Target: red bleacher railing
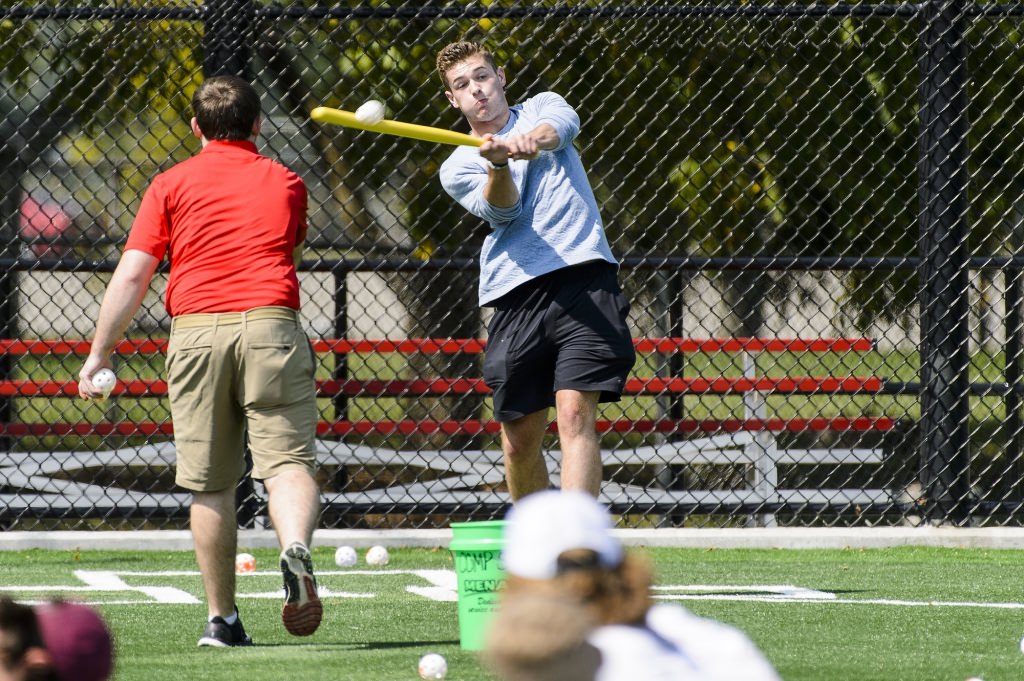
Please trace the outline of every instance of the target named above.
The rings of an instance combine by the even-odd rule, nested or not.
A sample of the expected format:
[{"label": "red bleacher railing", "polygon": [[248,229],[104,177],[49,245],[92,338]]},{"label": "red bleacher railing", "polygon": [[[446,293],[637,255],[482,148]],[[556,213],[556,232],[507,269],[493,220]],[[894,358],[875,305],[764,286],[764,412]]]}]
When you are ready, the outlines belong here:
[{"label": "red bleacher railing", "polygon": [[[825,338],[803,339],[761,338],[721,338],[699,339],[675,337],[650,337],[633,339],[635,350],[642,353],[753,352],[866,352],[874,349],[874,341],[866,338]],[[315,339],[311,341],[314,352],[339,354],[356,353],[405,353],[480,354],[486,349],[486,339],[443,339],[419,338],[414,339]],[[86,355],[92,346],[88,340],[46,340],[0,339],[0,353],[15,355]],[[145,340],[126,339],[119,342],[114,349],[115,354],[159,354],[167,351],[166,339]]]},{"label": "red bleacher railing", "polygon": [[[627,380],[624,393],[631,396],[778,394],[876,394],[884,389],[884,379],[872,376],[776,377],[634,377]],[[598,432],[675,434],[756,431],[787,432],[828,431],[887,431],[896,426],[892,418],[860,416],[856,417],[688,419],[669,418],[650,420],[619,419],[598,421]],[[861,338],[782,339],[776,338],[638,338],[633,341],[638,353],[659,353],[865,352],[874,348],[873,340]],[[320,397],[416,397],[491,393],[481,378],[451,378],[373,379],[318,379],[317,392]],[[381,434],[492,434],[501,431],[498,422],[478,420],[353,420],[321,421],[317,427],[318,435]],[[482,353],[487,345],[483,339],[313,339],[313,351],[322,354],[372,353]],[[16,436],[71,435],[172,435],[171,422],[120,422],[114,423],[0,423],[0,435]],[[16,355],[84,355],[90,351],[88,340],[32,340],[0,339],[0,352]],[[0,396],[77,397],[77,380],[18,380],[0,380]],[[130,379],[118,381],[113,396],[166,397],[168,383],[161,379]],[[114,349],[118,355],[166,353],[167,340],[123,340]]]}]

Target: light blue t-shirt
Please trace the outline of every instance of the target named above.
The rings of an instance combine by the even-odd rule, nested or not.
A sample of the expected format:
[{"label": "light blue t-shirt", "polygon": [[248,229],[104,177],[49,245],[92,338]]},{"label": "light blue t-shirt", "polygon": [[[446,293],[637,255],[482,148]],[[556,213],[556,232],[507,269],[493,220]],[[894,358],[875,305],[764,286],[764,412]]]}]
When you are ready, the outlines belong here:
[{"label": "light blue t-shirt", "polygon": [[580,131],[579,117],[560,95],[546,91],[511,108],[509,122],[495,135],[501,138],[529,132],[542,123],[549,123],[558,134],[560,145],[556,150],[542,151],[534,161],[516,160],[510,162],[510,170],[520,195],[519,203],[507,208],[494,207],[484,199],[484,188],[488,179],[487,164],[475,147],[459,146],[441,166],[440,177],[444,189],[470,213],[487,221],[493,230],[485,237],[480,258],[479,302],[481,306],[493,301],[520,285],[541,275],[570,266],[596,260],[617,264],[606,238],[594,194],[573,141]]}]

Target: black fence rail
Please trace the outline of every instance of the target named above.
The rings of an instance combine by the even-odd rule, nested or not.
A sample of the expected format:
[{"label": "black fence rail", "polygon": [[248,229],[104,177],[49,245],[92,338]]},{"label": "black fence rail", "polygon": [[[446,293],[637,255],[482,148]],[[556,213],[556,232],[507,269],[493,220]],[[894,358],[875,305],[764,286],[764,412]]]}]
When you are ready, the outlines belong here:
[{"label": "black fence rail", "polygon": [[[581,151],[622,269],[640,361],[622,403],[601,411],[605,499],[629,525],[954,523],[1018,524],[1024,489],[1021,406],[1024,211],[1020,198],[1024,62],[1017,42],[1024,5],[968,2],[789,4],[500,3],[434,6],[407,3],[303,5],[218,0],[201,4],[48,3],[0,7],[0,389],[0,520],[7,528],[180,526],[189,501],[173,484],[173,428],[164,399],[162,350],[168,325],[156,286],[119,353],[119,392],[100,407],[75,400],[74,383],[103,289],[152,175],[196,152],[188,133],[188,98],[204,76],[228,71],[250,78],[263,92],[266,122],[259,146],[303,175],[311,194],[309,251],[302,267],[303,316],[320,358],[320,468],[325,526],[443,526],[456,519],[493,517],[508,504],[494,425],[479,370],[486,317],[475,305],[476,257],[484,228],[443,195],[436,171],[447,150],[434,145],[319,125],[308,118],[314,106],[354,109],[368,98],[385,101],[389,118],[459,129],[434,71],[434,54],[448,41],[465,38],[487,42],[507,71],[513,101],[548,89],[560,92],[582,115]],[[244,522],[261,523],[264,499],[259,484],[239,487]],[[553,429],[545,445],[557,474],[559,441]]]}]

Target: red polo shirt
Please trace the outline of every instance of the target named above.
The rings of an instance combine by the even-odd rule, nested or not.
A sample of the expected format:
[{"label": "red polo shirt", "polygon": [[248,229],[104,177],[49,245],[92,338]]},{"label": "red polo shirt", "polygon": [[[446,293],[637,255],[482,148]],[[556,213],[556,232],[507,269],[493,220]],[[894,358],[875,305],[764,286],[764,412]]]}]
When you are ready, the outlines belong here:
[{"label": "red polo shirt", "polygon": [[161,260],[167,255],[171,264],[164,305],[172,316],[191,313],[236,312],[269,305],[299,308],[299,288],[292,252],[306,237],[307,192],[302,179],[282,165],[259,154],[251,141],[210,141],[197,156],[180,163],[156,177],[144,195],[125,247],[146,252]]}]

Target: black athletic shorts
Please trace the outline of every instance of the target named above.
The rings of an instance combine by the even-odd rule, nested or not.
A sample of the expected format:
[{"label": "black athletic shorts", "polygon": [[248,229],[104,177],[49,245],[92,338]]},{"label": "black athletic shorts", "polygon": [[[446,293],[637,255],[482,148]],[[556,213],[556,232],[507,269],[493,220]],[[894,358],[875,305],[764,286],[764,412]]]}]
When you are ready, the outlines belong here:
[{"label": "black athletic shorts", "polygon": [[490,304],[496,309],[488,329],[488,343],[483,365],[484,382],[492,389],[495,419],[508,421],[553,406],[557,390],[600,391],[600,402],[614,402],[619,400],[628,374],[634,365],[635,353],[626,321],[630,306],[617,281],[617,266],[602,260],[569,267],[544,275],[521,285]]}]

